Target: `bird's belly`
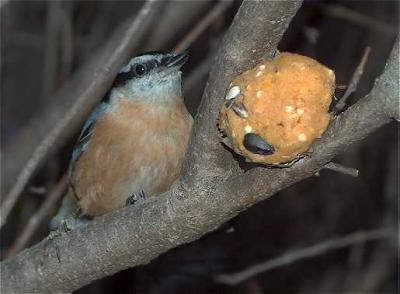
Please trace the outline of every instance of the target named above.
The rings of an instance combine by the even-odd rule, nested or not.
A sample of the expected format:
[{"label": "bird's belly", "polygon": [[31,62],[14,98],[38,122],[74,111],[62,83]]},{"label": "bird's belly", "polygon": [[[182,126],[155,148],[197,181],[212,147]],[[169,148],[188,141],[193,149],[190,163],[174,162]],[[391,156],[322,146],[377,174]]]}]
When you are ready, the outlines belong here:
[{"label": "bird's belly", "polygon": [[72,178],[72,183],[80,206],[85,214],[92,216],[100,215],[124,206],[128,197],[143,190],[147,197],[166,191],[177,178],[180,172],[188,141],[190,130],[187,125],[180,132],[173,128],[168,130],[149,132],[149,127],[142,123],[132,127],[132,125],[125,129],[121,126],[107,132],[103,127],[101,132],[94,131],[88,148],[81,156],[75,166]]}]

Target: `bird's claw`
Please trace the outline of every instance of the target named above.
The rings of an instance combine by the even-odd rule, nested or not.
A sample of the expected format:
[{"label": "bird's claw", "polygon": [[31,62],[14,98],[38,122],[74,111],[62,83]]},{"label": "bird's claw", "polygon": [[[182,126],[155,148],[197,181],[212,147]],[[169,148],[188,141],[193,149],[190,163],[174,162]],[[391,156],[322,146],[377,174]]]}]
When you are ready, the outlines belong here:
[{"label": "bird's claw", "polygon": [[52,231],[50,231],[48,238],[51,240],[63,234],[63,233],[67,233],[75,229],[76,227],[76,215],[74,214],[70,214],[69,216],[64,219],[61,220],[58,226],[58,228]]},{"label": "bird's claw", "polygon": [[146,196],[145,197],[145,193],[142,189],[139,193],[135,193],[130,196],[126,199],[126,206],[134,205],[137,202],[143,200],[145,200]]}]

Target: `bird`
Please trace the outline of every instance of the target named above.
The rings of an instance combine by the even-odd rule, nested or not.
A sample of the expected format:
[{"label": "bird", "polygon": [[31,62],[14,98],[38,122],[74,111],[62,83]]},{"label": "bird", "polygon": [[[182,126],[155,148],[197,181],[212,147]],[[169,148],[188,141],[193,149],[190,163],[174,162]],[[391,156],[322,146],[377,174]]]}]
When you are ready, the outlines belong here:
[{"label": "bird", "polygon": [[73,149],[69,166],[68,189],[58,213],[50,222],[50,230],[57,230],[62,226],[68,230],[70,226],[75,227],[75,221],[81,217],[94,218],[127,205],[131,205],[167,191],[178,178],[189,141],[193,123],[193,119],[187,110],[183,99],[182,88],[181,67],[188,59],[188,53],[175,53],[147,52],[134,57],[118,73],[111,88],[100,103],[93,110],[84,124],[76,144]]}]

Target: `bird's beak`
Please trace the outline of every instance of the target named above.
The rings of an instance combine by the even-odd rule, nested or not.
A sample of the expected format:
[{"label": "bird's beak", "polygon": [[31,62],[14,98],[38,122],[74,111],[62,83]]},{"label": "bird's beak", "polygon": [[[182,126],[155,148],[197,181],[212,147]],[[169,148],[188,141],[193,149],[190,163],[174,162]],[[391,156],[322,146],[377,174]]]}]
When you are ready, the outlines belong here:
[{"label": "bird's beak", "polygon": [[162,59],[162,65],[166,66],[167,67],[180,67],[187,62],[189,56],[187,52],[182,52],[184,53],[174,54],[170,54]]}]

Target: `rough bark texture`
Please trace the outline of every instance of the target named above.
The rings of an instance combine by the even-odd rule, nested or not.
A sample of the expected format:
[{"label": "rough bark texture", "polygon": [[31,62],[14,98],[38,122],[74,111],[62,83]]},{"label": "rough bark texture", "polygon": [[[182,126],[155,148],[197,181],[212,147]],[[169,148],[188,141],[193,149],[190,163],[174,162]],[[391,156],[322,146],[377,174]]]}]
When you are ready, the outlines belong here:
[{"label": "rough bark texture", "polygon": [[130,267],[147,263],[162,253],[177,246],[194,240],[211,231],[240,212],[291,184],[312,175],[326,163],[352,143],[363,138],[398,114],[398,63],[399,55],[397,42],[384,73],[378,80],[371,93],[334,120],[322,139],[315,143],[311,154],[288,169],[274,169],[258,168],[244,174],[230,153],[221,146],[216,127],[218,110],[223,100],[223,94],[231,77],[239,71],[252,66],[265,54],[273,53],[288,24],[300,5],[300,1],[245,1],[239,11],[225,37],[210,75],[197,118],[181,181],[159,198],[145,202],[142,206],[128,207],[96,219],[83,229],[76,230],[52,240],[45,240],[1,264],[3,293],[14,292],[27,292],[72,291],[94,280]]}]

